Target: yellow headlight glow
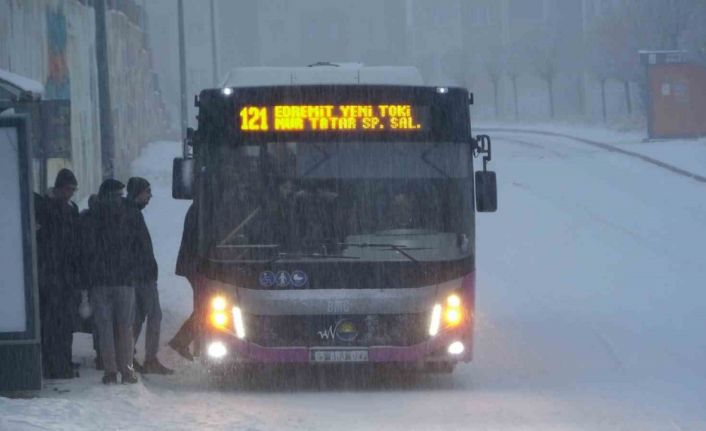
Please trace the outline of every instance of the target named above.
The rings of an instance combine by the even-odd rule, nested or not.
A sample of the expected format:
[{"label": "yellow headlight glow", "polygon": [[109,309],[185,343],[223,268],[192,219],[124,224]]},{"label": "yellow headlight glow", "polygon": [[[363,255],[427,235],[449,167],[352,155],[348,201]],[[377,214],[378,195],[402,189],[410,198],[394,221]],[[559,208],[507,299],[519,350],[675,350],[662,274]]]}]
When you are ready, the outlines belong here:
[{"label": "yellow headlight glow", "polygon": [[211,304],[213,310],[218,311],[222,311],[226,310],[227,304],[227,302],[224,297],[220,296],[217,296],[212,299]]},{"label": "yellow headlight glow", "polygon": [[461,300],[459,296],[455,294],[451,294],[453,295],[448,296],[447,301],[448,306],[451,307],[457,308],[461,306]]},{"label": "yellow headlight glow", "polygon": [[463,315],[460,309],[450,308],[445,311],[445,323],[451,326],[455,326],[459,325],[462,321]]},{"label": "yellow headlight glow", "polygon": [[211,314],[211,321],[213,325],[217,327],[222,328],[227,326],[229,322],[229,318],[228,313],[227,313],[223,311],[216,311]]}]

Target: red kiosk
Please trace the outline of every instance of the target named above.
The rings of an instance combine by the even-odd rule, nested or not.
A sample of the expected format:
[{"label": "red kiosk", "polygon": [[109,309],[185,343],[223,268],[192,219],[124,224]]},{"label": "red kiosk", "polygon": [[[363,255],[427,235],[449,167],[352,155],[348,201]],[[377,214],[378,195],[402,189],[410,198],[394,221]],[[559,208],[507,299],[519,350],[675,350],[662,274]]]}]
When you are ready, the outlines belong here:
[{"label": "red kiosk", "polygon": [[640,51],[641,59],[647,70],[648,98],[648,134],[650,139],[691,138],[695,137],[706,136],[706,67],[694,63],[688,62],[684,51]]}]

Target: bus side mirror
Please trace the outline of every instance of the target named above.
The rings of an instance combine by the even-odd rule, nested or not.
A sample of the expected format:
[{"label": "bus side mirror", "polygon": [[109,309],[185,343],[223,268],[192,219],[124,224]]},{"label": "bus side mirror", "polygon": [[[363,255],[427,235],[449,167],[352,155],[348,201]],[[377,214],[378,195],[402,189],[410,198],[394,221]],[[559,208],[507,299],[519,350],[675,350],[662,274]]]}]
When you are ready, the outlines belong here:
[{"label": "bus side mirror", "polygon": [[478,212],[495,212],[497,209],[497,190],[496,173],[492,171],[475,171],[476,207]]},{"label": "bus side mirror", "polygon": [[172,189],[172,196],[174,199],[189,200],[193,199],[194,169],[194,158],[175,158],[173,162]]}]

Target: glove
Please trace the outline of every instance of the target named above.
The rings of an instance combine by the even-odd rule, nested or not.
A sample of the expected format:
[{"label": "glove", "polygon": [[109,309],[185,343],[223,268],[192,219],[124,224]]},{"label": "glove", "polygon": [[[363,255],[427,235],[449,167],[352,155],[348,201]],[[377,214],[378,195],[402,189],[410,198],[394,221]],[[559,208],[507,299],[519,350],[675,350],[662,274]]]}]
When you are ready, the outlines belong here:
[{"label": "glove", "polygon": [[78,312],[80,317],[85,320],[91,316],[93,311],[88,297],[88,290],[81,290],[81,298],[82,296],[81,302],[78,308]]}]

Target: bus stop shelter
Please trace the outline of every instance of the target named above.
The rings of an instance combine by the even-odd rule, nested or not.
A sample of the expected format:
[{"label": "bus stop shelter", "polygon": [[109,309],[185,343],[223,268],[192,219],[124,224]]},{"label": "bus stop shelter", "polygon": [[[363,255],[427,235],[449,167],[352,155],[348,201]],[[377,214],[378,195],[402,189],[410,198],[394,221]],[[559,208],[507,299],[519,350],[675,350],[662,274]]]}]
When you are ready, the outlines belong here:
[{"label": "bus stop shelter", "polygon": [[34,225],[34,215],[32,193],[31,154],[32,150],[29,135],[29,119],[27,115],[0,114],[0,200],[0,261],[3,267],[0,282],[0,365],[0,393],[41,389],[42,380],[41,354]]},{"label": "bus stop shelter", "polygon": [[0,114],[9,112],[28,114],[29,126],[29,138],[32,148],[32,172],[34,176],[33,181],[36,191],[43,194],[48,187],[49,173],[49,161],[53,159],[71,159],[71,106],[69,100],[43,100],[44,88],[42,84],[23,76],[5,70],[0,68]]},{"label": "bus stop shelter", "polygon": [[688,61],[686,52],[680,51],[641,51],[640,55],[647,72],[648,108],[648,135],[650,139],[692,138],[706,135],[706,67]]}]

